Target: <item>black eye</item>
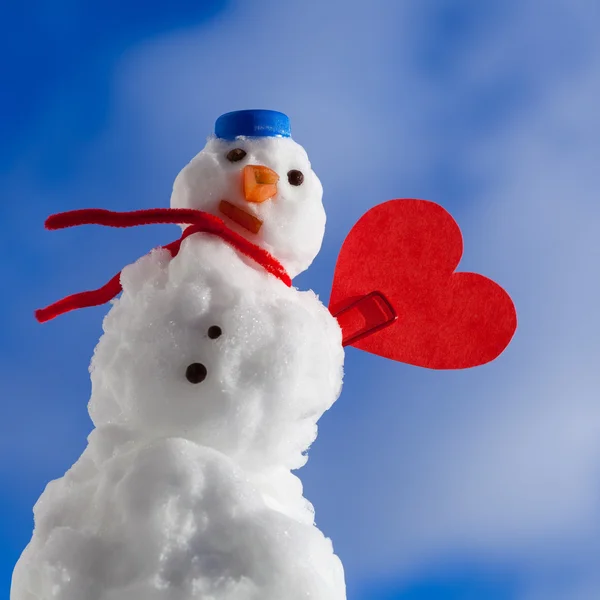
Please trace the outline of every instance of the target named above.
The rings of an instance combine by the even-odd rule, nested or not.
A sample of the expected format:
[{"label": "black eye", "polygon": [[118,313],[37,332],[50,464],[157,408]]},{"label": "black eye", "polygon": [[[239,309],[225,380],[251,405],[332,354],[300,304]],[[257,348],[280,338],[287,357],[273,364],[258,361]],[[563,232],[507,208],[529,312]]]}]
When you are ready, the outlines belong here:
[{"label": "black eye", "polygon": [[211,339],[215,339],[221,336],[222,335],[222,331],[220,327],[215,325],[209,327],[208,332],[208,337]]},{"label": "black eye", "polygon": [[300,186],[304,180],[304,176],[302,172],[298,170],[290,170],[287,175],[289,183],[294,186]]},{"label": "black eye", "polygon": [[195,384],[202,382],[206,378],[207,374],[207,370],[205,366],[201,363],[192,363],[187,367],[186,372],[186,377],[189,382]]},{"label": "black eye", "polygon": [[247,155],[246,151],[240,148],[235,148],[227,153],[226,158],[231,162],[236,162],[241,160]]}]

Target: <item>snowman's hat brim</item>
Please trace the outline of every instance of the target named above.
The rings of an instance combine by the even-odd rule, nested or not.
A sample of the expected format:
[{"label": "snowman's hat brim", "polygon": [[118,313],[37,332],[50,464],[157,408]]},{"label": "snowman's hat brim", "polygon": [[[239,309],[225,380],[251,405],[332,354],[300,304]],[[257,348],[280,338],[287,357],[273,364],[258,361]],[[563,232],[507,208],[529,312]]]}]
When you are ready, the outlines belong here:
[{"label": "snowman's hat brim", "polygon": [[221,115],[217,120],[215,124],[215,134],[217,138],[228,140],[233,140],[238,137],[242,136],[247,137],[291,137],[290,121],[287,115],[280,112],[269,110],[256,109],[254,110],[244,110],[231,112]]}]

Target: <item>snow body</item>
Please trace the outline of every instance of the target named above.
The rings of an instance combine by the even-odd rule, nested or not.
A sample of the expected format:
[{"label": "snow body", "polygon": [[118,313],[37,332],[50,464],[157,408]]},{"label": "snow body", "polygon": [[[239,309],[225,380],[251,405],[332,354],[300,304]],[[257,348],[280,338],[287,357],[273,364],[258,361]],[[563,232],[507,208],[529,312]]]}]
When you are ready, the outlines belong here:
[{"label": "snow body", "polygon": [[[286,285],[215,236],[196,234],[184,241],[179,255],[172,260],[166,251],[155,251],[122,271],[123,293],[104,320],[104,331],[91,365],[92,389],[89,410],[95,426],[83,455],[63,478],[50,482],[35,506],[35,533],[13,572],[12,600],[345,600],[343,569],[328,539],[314,526],[312,505],[302,496],[302,484],[290,471],[306,463],[306,450],[316,436],[318,418],[334,403],[341,389],[343,354],[339,325],[312,292],[301,292]],[[195,362],[206,366],[206,379],[194,384],[186,379],[186,368]],[[207,332],[216,325],[222,332],[216,339]]]}]

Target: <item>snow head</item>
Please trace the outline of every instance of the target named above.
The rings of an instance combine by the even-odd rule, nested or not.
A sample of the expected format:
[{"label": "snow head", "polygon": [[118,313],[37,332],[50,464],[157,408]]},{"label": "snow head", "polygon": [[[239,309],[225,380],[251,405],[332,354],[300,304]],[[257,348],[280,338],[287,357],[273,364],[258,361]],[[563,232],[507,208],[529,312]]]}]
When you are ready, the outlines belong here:
[{"label": "snow head", "polygon": [[92,363],[92,395],[89,408],[95,425],[121,425],[136,432],[135,438],[182,437],[219,450],[249,468],[276,465],[297,468],[307,460],[303,453],[316,437],[316,422],[337,398],[341,385],[343,353],[340,328],[335,320],[312,292],[298,292],[247,260],[219,238],[208,234],[195,234],[184,241],[180,252],[173,260],[165,250],[156,251],[123,270],[121,281],[125,291],[105,319],[104,330]]},{"label": "snow head", "polygon": [[288,119],[284,114],[271,111],[254,110],[228,113],[217,119],[214,136],[209,139],[204,149],[180,172],[175,180],[170,207],[198,209],[221,217],[229,227],[268,251],[283,264],[291,278],[307,269],[319,251],[322,243],[326,219],[322,201],[322,185],[312,169],[307,154],[301,146],[291,139]]}]

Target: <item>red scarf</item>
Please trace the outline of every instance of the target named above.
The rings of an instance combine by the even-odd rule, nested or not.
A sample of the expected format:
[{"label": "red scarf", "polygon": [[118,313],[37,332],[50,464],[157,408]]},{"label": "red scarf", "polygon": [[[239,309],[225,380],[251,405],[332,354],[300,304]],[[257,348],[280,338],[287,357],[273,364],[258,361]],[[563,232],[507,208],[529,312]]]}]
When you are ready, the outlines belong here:
[{"label": "red scarf", "polygon": [[[130,227],[140,225],[164,223],[189,224],[179,239],[162,247],[169,251],[173,257],[177,255],[183,240],[194,233],[204,232],[216,235],[259,264],[268,272],[274,275],[290,287],[291,279],[281,264],[269,253],[227,227],[221,219],[208,213],[193,209],[160,208],[126,212],[117,212],[101,209],[84,209],[65,212],[52,215],[45,221],[45,226],[49,231],[87,224],[95,224],[113,227]],[[42,309],[35,311],[36,319],[40,322],[45,322],[65,313],[76,309],[100,305],[108,302],[122,291],[120,272],[99,289],[77,293],[66,297]]]}]

